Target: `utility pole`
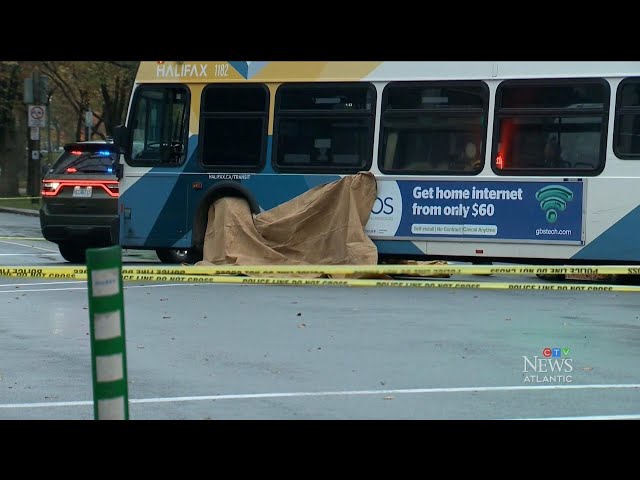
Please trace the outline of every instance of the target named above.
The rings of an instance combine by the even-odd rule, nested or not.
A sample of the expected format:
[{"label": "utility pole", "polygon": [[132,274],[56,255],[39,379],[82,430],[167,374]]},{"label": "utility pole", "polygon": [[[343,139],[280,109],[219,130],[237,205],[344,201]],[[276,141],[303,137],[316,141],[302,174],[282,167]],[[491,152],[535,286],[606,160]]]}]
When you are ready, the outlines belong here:
[{"label": "utility pole", "polygon": [[85,140],[91,140],[92,133],[93,119],[93,112],[89,109],[88,108],[85,112]]},{"label": "utility pole", "polygon": [[[28,163],[28,186],[27,195],[31,197],[36,197],[39,193],[40,151],[40,135],[39,126],[35,126],[37,114],[32,107],[30,110],[29,124],[31,128],[30,135],[30,143]],[[35,71],[32,76],[33,94],[34,104],[40,104],[40,91],[39,72]]]},{"label": "utility pole", "polygon": [[[30,78],[25,79],[24,87],[24,103],[28,104],[27,115],[27,122],[29,133],[27,167],[27,195],[32,197],[38,197],[40,193],[41,173],[40,148],[40,128],[46,126],[46,105],[42,105],[42,103],[48,102],[47,83],[47,76],[41,75],[35,70]],[[33,198],[32,202],[37,203],[39,199]]]},{"label": "utility pole", "polygon": [[47,104],[48,110],[46,118],[47,127],[47,140],[48,162],[51,161],[51,151],[52,153],[51,144],[51,122],[52,114],[51,99],[51,95],[47,91]]}]

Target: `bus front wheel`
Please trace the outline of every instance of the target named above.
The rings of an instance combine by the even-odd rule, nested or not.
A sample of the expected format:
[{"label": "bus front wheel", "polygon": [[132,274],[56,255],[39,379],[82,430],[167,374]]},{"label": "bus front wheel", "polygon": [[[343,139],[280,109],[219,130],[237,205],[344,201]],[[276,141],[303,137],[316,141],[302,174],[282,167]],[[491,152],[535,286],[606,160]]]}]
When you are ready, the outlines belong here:
[{"label": "bus front wheel", "polygon": [[194,264],[203,258],[193,249],[157,249],[156,254],[162,263],[171,264],[181,264],[185,263],[190,264]]}]

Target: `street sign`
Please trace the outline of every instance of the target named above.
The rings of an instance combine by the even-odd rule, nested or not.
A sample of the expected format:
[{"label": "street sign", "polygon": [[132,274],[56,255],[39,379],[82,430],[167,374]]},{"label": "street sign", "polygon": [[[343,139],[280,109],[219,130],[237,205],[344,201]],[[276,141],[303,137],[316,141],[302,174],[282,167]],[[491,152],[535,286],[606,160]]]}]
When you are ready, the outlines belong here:
[{"label": "street sign", "polygon": [[38,160],[40,157],[40,152],[38,150],[34,150],[30,153],[32,153],[32,159],[34,160]]},{"label": "street sign", "polygon": [[85,111],[85,127],[92,127],[93,125],[93,112],[89,110],[87,111]]},{"label": "street sign", "polygon": [[28,127],[37,127],[46,128],[46,107],[42,105],[29,105],[28,110]]},{"label": "street sign", "polygon": [[40,138],[39,132],[40,134],[40,128],[38,127],[30,127],[30,139],[33,140],[39,140]]}]

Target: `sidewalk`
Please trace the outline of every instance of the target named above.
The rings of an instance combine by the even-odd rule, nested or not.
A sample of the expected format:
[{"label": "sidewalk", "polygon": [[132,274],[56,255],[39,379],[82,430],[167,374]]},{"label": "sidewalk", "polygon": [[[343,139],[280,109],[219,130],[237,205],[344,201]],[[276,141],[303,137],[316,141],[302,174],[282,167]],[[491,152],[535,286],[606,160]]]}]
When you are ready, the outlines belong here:
[{"label": "sidewalk", "polygon": [[0,212],[17,214],[30,216],[39,217],[39,210],[31,209],[27,209],[8,207],[4,207],[0,206]]}]

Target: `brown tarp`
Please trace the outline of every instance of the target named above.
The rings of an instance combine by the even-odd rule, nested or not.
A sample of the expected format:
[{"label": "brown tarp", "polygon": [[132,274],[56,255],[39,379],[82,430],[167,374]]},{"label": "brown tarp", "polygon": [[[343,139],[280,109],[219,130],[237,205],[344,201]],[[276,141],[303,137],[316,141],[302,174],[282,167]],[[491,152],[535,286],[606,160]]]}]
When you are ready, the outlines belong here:
[{"label": "brown tarp", "polygon": [[199,265],[376,265],[378,258],[376,246],[366,234],[364,229],[376,198],[376,181],[374,175],[368,172],[362,172],[330,183],[318,186],[273,209],[253,215],[247,202],[240,198],[226,197],[215,201],[209,210],[203,250],[203,259]]},{"label": "brown tarp", "polygon": [[[377,265],[378,253],[375,245],[365,232],[365,227],[376,198],[377,186],[374,175],[368,172],[363,172],[329,183],[318,186],[273,209],[253,215],[247,201],[241,198],[227,197],[215,201],[209,209],[203,251],[203,260],[196,265],[230,265],[234,266],[277,265]],[[353,275],[331,275],[335,277],[392,278],[383,274]],[[447,264],[442,261],[416,262],[405,261],[399,264]],[[288,277],[306,277],[319,275],[289,274]],[[450,277],[446,274],[429,277]]]}]

